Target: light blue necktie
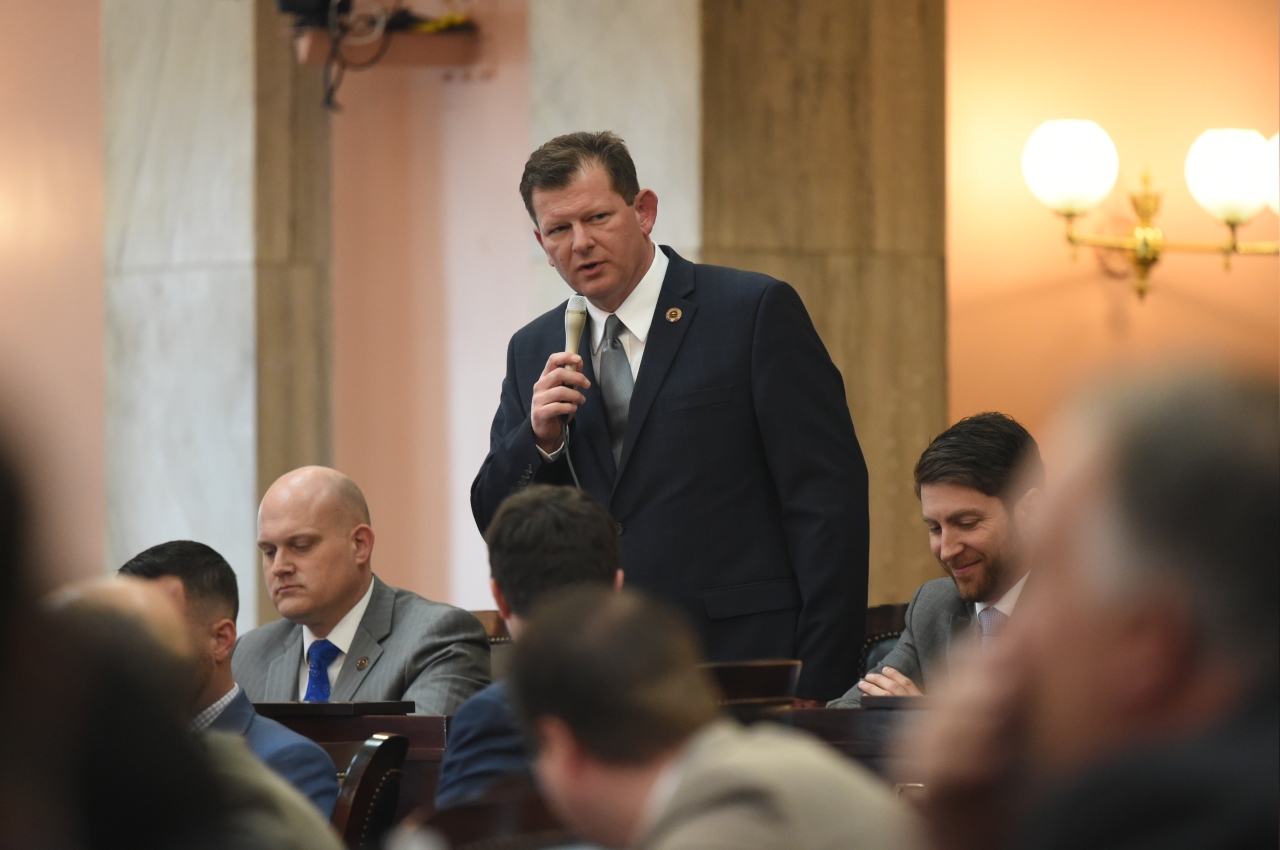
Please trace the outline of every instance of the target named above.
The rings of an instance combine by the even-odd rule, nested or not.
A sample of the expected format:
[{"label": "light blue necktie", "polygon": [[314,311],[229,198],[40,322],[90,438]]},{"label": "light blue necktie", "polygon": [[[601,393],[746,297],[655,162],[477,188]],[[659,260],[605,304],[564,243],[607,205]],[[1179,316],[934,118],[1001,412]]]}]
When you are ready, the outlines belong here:
[{"label": "light blue necktie", "polygon": [[988,607],[979,612],[978,617],[982,632],[981,644],[983,651],[987,650],[1009,619],[1005,614],[994,607]]},{"label": "light blue necktie", "polygon": [[328,668],[341,651],[336,645],[325,639],[319,639],[312,643],[309,652],[309,673],[307,690],[304,698],[304,702],[329,702],[331,688],[328,674]]}]

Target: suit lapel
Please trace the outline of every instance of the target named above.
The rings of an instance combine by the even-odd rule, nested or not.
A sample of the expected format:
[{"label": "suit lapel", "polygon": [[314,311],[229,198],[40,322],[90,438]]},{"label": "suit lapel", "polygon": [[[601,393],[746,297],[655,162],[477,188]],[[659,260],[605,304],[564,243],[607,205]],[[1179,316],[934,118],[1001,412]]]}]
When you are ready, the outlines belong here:
[{"label": "suit lapel", "polygon": [[300,699],[299,691],[300,671],[302,663],[302,626],[295,625],[289,632],[285,642],[285,650],[272,661],[268,670],[265,691],[265,701],[280,702],[296,701]]},{"label": "suit lapel", "polygon": [[358,627],[331,693],[330,700],[334,702],[352,702],[356,692],[383,653],[380,641],[390,634],[394,601],[394,591],[374,576],[374,587],[369,603]]},{"label": "suit lapel", "polygon": [[[614,487],[625,471],[632,449],[692,321],[698,305],[685,299],[694,291],[694,277],[692,264],[670,251],[670,263],[651,323],[638,376],[632,393],[625,436]],[[680,319],[670,322],[666,315],[674,308],[680,310]]]},{"label": "suit lapel", "polygon": [[605,474],[605,481],[614,481],[615,466],[609,441],[602,402],[594,369],[592,352],[593,330],[589,317],[587,326],[580,342],[579,353],[583,359],[584,373],[591,383],[591,388],[585,393],[586,401],[578,410],[571,425],[570,450],[580,464],[586,454],[592,456]]}]

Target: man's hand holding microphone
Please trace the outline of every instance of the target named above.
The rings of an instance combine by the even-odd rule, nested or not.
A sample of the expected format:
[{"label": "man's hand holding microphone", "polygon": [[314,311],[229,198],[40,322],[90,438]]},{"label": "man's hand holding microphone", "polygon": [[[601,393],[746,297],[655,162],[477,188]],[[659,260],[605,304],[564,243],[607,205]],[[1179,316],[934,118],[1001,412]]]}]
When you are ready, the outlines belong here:
[{"label": "man's hand holding microphone", "polygon": [[565,351],[552,354],[548,359],[541,376],[534,386],[532,401],[531,422],[537,446],[545,453],[552,454],[562,447],[567,422],[574,416],[579,406],[586,401],[584,391],[590,388],[591,383],[583,373],[581,356],[576,354],[587,317],[585,296],[575,294],[569,300],[565,313],[566,341]]}]

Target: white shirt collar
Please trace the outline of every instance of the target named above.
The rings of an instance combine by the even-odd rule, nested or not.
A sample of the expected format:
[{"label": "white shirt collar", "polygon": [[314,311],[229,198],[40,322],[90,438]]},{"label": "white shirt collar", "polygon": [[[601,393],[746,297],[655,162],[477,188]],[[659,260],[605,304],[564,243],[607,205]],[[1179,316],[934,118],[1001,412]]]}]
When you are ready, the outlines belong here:
[{"label": "white shirt collar", "polygon": [[[357,629],[369,604],[373,589],[374,580],[371,575],[369,587],[363,597],[342,618],[328,634],[327,639],[337,647],[344,655],[349,651]],[[306,665],[310,646],[317,638],[307,626],[303,626],[303,664]]]},{"label": "white shirt collar", "polygon": [[[615,312],[619,319],[629,332],[642,343],[646,341],[669,264],[669,259],[659,246],[650,240],[654,253],[652,262],[641,280]],[[609,315],[588,301],[587,309],[592,321],[592,353],[599,353],[602,344],[605,323]]]},{"label": "white shirt collar", "polygon": [[1011,615],[1030,572],[1028,572],[993,605],[987,602],[975,602],[975,615],[989,607],[994,607],[999,611],[1007,616]]}]

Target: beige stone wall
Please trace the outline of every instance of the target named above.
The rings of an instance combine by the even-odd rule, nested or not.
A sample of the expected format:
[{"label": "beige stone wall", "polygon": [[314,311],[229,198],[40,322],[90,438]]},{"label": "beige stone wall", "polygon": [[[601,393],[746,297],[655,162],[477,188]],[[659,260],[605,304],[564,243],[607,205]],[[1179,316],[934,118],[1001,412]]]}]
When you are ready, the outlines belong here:
[{"label": "beige stone wall", "polygon": [[703,261],[761,271],[790,282],[800,293],[845,382],[852,415],[869,468],[871,529],[870,604],[907,600],[920,583],[940,573],[928,550],[910,477],[914,462],[933,435],[945,428],[946,400],[944,238],[944,3],[937,0],[908,5],[884,0],[808,0],[802,2],[703,0]]}]

